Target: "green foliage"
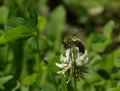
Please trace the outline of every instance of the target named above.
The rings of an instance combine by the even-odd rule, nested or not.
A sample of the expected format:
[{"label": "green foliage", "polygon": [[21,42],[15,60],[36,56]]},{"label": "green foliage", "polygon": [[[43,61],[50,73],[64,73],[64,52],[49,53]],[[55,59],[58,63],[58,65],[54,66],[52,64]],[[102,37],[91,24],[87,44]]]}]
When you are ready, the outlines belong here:
[{"label": "green foliage", "polygon": [[35,73],[31,75],[24,78],[22,82],[24,85],[30,85],[34,83],[37,77],[37,74]]},{"label": "green foliage", "polygon": [[19,84],[18,80],[16,86],[11,90],[14,91],[15,91],[20,88],[20,82]]},{"label": "green foliage", "polygon": [[0,24],[5,24],[7,20],[9,11],[8,9],[9,8],[5,6],[1,6],[0,9]]},{"label": "green foliage", "polygon": [[[48,28],[48,35],[49,33],[48,37],[52,40],[53,40],[54,43],[52,44],[55,45],[54,48],[55,51],[58,51],[60,47],[61,41],[61,37],[62,31],[65,21],[65,15],[66,17],[65,11],[63,6],[59,6],[53,11],[52,12],[50,15],[50,21],[47,23],[49,23]],[[53,37],[53,32],[55,34]]]},{"label": "green foliage", "polygon": [[[120,91],[120,30],[120,13],[119,15],[120,0],[2,0],[0,3],[0,91],[74,91],[74,80],[72,79],[70,83],[66,84],[67,77],[57,74],[57,71],[62,70],[55,66],[56,62],[60,63],[60,56],[65,50],[62,45],[63,37],[65,37],[73,32],[77,32],[78,37],[80,37],[84,45],[86,50],[88,50],[88,55],[89,59],[88,64],[88,74],[83,74],[84,78],[77,82],[77,91]],[[71,29],[77,29],[75,31]]]},{"label": "green foliage", "polygon": [[112,32],[114,28],[114,23],[115,22],[112,21],[108,22],[105,26],[103,30],[103,33],[107,38],[111,38],[112,36]]},{"label": "green foliage", "polygon": [[108,89],[108,91],[119,91],[120,89],[120,87],[118,87],[114,88]]},{"label": "green foliage", "polygon": [[12,18],[12,20],[11,18],[5,26],[5,30],[7,31],[3,32],[5,33],[1,35],[0,38],[0,45],[3,45],[7,43],[7,42],[11,42],[19,40],[28,38],[34,35],[35,35],[35,31],[33,29],[28,23],[27,21],[26,21],[22,18]]},{"label": "green foliage", "polygon": [[54,73],[55,73],[60,70],[58,68],[57,69],[55,63],[59,61],[60,57],[55,57],[51,59],[49,65],[48,63],[49,67],[48,65],[49,69],[50,70]]},{"label": "green foliage", "polygon": [[[3,36],[8,42],[13,41],[15,41],[21,39],[25,39],[26,38],[34,35],[32,31],[25,26],[19,26],[21,27],[17,27],[11,30],[6,32]],[[11,36],[12,35],[14,36]]]},{"label": "green foliage", "polygon": [[116,67],[120,67],[120,60],[119,62],[120,58],[120,54],[119,56],[120,52],[120,48],[118,49],[114,52],[114,57],[115,55],[114,59],[115,57],[114,62],[114,63]]},{"label": "green foliage", "polygon": [[2,77],[0,79],[0,89],[4,89],[4,85],[3,87],[4,83],[5,83],[9,81],[9,80],[13,78],[13,76],[9,75],[8,76]]},{"label": "green foliage", "polygon": [[52,91],[56,91],[55,87],[49,83],[45,83],[42,87],[41,91],[50,91],[51,90]]},{"label": "green foliage", "polygon": [[43,31],[45,27],[47,22],[46,18],[42,16],[38,16],[38,21],[37,26],[39,31],[42,32]]},{"label": "green foliage", "polygon": [[[91,44],[91,47],[93,50],[97,52],[102,52],[105,51],[106,48],[109,44],[111,44],[112,41],[111,42],[112,32],[114,27],[114,22],[113,21],[108,22],[107,24],[105,25],[105,27],[103,28],[103,32],[99,34],[95,34],[95,35],[92,34],[90,37],[89,41],[90,41]],[[88,42],[89,43],[89,42]],[[92,42],[92,43],[91,42]],[[89,45],[90,45],[90,44]]]}]

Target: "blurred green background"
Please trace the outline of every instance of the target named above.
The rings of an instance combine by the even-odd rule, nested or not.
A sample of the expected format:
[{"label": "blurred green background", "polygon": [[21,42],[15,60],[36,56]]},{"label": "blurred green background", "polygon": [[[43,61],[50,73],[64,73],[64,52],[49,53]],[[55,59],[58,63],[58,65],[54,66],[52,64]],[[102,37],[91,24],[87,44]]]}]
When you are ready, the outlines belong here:
[{"label": "blurred green background", "polygon": [[89,60],[88,64],[88,68],[89,74],[84,74],[84,78],[77,82],[77,91],[120,91],[120,9],[120,0],[0,0],[0,91],[69,91],[73,91],[74,86],[71,84],[69,84],[66,90],[63,88],[66,84],[63,77],[56,73],[59,69],[55,66],[55,62],[60,62],[59,58],[60,54],[64,52],[64,49],[62,43],[64,37],[69,35],[73,32],[77,32],[77,37],[79,37],[84,44],[88,52]]}]

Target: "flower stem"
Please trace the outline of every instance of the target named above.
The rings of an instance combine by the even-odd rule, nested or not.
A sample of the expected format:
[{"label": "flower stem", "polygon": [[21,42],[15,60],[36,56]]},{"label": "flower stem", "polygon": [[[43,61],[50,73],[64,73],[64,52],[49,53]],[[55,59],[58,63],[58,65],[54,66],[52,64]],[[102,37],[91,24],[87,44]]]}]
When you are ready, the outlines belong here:
[{"label": "flower stem", "polygon": [[[41,63],[40,54],[40,53],[39,40],[39,31],[36,27],[37,31],[36,30],[37,33],[35,37],[37,47],[38,53],[39,62]],[[40,80],[41,74],[39,70],[38,73],[37,80],[40,81],[41,79]],[[38,66],[39,66],[39,69],[42,69],[40,67],[40,63]],[[40,83],[39,84],[40,86]]]},{"label": "flower stem", "polygon": [[62,82],[62,88],[63,86],[62,91],[68,91],[67,88],[66,79],[67,78],[63,77]]},{"label": "flower stem", "polygon": [[76,78],[74,76],[74,91],[78,91],[76,89],[77,85],[76,82]]},{"label": "flower stem", "polygon": [[39,58],[39,59],[41,63],[40,57],[40,53],[39,40],[39,30],[37,29],[36,33],[37,31],[37,33],[35,37],[37,47]]},{"label": "flower stem", "polygon": [[73,62],[74,64],[73,69],[74,81],[74,91],[76,91],[76,71],[75,73],[76,67],[76,57],[77,55],[75,47],[73,45],[73,55],[74,53],[73,58]]}]

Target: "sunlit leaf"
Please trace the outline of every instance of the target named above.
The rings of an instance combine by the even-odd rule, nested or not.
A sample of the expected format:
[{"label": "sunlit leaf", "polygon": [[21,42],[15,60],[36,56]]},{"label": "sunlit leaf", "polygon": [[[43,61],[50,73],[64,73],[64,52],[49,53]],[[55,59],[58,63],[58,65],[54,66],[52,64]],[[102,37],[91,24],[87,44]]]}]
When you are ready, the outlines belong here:
[{"label": "sunlit leaf", "polygon": [[29,91],[29,86],[27,86],[21,85],[21,89],[20,87],[21,91]]},{"label": "sunlit leaf", "polygon": [[41,70],[46,70],[48,68],[43,61],[42,63],[41,61],[40,68],[41,66]]},{"label": "sunlit leaf", "polygon": [[120,91],[120,86],[114,88],[110,88],[106,91]]},{"label": "sunlit leaf", "polygon": [[6,23],[8,16],[9,11],[7,7],[6,6],[2,6],[1,8],[0,6],[0,24],[2,24]]},{"label": "sunlit leaf", "polygon": [[120,86],[120,80],[117,85],[118,86]]},{"label": "sunlit leaf", "polygon": [[14,28],[11,30],[6,32],[3,36],[8,42],[15,41],[21,39],[25,39],[34,35],[34,32],[25,26],[21,26]]},{"label": "sunlit leaf", "polygon": [[37,26],[40,32],[42,32],[45,27],[45,26],[47,22],[46,18],[42,16],[38,16],[38,22]]},{"label": "sunlit leaf", "polygon": [[103,34],[108,38],[111,38],[112,37],[112,33],[114,26],[114,21],[109,21],[105,26],[103,30]]},{"label": "sunlit leaf", "polygon": [[37,78],[37,74],[35,73],[33,74],[23,78],[22,83],[26,85],[30,85],[34,83],[35,82]]},{"label": "sunlit leaf", "polygon": [[0,36],[0,46],[4,46],[7,42],[7,40],[2,36]]}]

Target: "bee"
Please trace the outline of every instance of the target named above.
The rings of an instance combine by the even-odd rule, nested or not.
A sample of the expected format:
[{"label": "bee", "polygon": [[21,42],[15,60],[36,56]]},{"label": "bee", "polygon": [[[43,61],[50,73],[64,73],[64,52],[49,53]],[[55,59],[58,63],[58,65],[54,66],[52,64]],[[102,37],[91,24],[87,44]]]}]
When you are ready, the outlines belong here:
[{"label": "bee", "polygon": [[79,48],[79,52],[83,53],[84,55],[85,49],[85,48],[83,44],[79,38],[74,37],[74,35],[71,37],[69,37],[64,40],[63,43],[64,48],[66,48],[67,49],[72,47],[75,46]]}]

